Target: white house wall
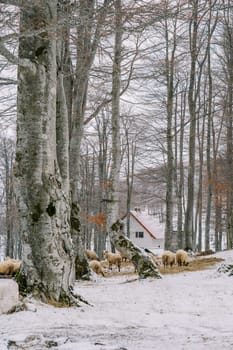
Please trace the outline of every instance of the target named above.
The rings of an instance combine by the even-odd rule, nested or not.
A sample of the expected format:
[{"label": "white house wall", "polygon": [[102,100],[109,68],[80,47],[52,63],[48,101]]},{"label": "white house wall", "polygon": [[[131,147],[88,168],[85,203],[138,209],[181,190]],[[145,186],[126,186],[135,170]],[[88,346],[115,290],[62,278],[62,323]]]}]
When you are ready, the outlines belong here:
[{"label": "white house wall", "polygon": [[[130,238],[134,244],[140,247],[141,248],[146,248],[150,249],[158,247],[160,244],[160,247],[163,243],[162,240],[153,239],[149,234],[136,220],[131,217],[130,230]],[[144,233],[144,237],[142,238],[136,238],[135,236],[135,232],[142,232]]]}]

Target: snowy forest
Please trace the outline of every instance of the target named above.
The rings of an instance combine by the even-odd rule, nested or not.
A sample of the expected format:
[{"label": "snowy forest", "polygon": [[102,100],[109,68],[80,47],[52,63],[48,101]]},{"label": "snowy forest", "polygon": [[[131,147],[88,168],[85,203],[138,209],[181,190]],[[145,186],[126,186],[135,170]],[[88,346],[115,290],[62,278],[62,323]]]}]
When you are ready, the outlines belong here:
[{"label": "snowy forest", "polygon": [[148,266],[144,257],[122,233],[120,218],[134,207],[147,208],[156,215],[162,216],[165,223],[165,249],[170,249],[173,233],[177,231],[177,247],[198,251],[208,251],[212,245],[215,251],[222,251],[224,238],[227,249],[232,249],[233,241],[233,10],[231,0],[182,0],[166,1],[102,0],[98,1],[82,0],[0,0],[1,119],[0,150],[1,154],[0,181],[0,241],[5,255],[23,260],[17,283],[27,292],[36,291],[44,298],[72,302],[74,295],[69,291],[74,280],[88,276],[89,268],[84,249],[93,248],[101,257],[106,246],[106,236],[110,237],[113,249],[124,250],[135,257],[134,264],[141,274],[158,275],[154,264]]}]

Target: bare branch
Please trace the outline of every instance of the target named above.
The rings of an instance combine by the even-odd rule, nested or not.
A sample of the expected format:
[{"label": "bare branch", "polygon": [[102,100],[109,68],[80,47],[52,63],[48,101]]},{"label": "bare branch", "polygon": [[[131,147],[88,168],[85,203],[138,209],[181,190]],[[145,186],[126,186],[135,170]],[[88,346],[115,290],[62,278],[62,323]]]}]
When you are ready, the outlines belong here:
[{"label": "bare branch", "polygon": [[3,44],[2,40],[0,38],[0,55],[1,55],[7,59],[7,60],[13,64],[17,65],[18,64],[18,60],[17,57],[12,54]]},{"label": "bare branch", "polygon": [[0,4],[4,4],[20,7],[27,6],[31,4],[32,6],[32,2],[29,0],[0,0]]},{"label": "bare branch", "polygon": [[13,79],[8,78],[4,78],[0,77],[0,86],[12,85],[16,85],[17,83],[17,81]]}]

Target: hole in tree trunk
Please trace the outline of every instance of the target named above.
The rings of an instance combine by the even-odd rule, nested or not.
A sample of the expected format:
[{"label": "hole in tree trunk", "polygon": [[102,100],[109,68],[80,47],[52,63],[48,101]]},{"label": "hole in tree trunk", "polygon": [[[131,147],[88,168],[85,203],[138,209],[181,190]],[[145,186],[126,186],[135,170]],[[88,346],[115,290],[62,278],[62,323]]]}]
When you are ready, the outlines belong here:
[{"label": "hole in tree trunk", "polygon": [[46,210],[49,216],[51,216],[55,215],[56,211],[56,209],[53,203],[50,203],[47,208]]}]

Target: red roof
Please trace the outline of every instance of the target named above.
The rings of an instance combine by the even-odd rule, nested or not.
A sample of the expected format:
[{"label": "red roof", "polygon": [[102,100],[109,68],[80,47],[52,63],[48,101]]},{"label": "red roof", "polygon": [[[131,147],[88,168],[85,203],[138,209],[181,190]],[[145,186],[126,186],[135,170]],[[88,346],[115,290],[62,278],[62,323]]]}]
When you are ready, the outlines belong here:
[{"label": "red roof", "polygon": [[[164,230],[163,225],[159,225],[153,217],[145,212],[143,212],[139,210],[132,210],[131,209],[130,214],[144,229],[150,236],[154,239],[164,238]],[[124,219],[126,216],[126,215],[122,218]]]}]

